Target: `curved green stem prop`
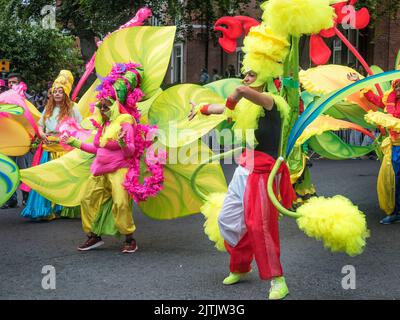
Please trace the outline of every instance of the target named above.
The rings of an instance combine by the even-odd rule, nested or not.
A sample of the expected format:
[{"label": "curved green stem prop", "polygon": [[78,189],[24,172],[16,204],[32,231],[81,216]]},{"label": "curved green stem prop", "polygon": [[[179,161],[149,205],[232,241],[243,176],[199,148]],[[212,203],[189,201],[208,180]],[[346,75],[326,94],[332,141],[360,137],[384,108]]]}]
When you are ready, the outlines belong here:
[{"label": "curved green stem prop", "polygon": [[299,46],[300,38],[292,36],[292,39],[290,65],[290,69],[292,77],[288,90],[288,95],[287,99],[289,104],[291,108],[291,118],[289,124],[289,128],[291,128],[297,120],[299,112],[300,97],[299,86]]},{"label": "curved green stem prop", "polygon": [[284,156],[284,152],[286,149],[286,147],[290,130],[296,121],[298,117],[299,111],[300,97],[299,86],[299,47],[300,37],[290,36],[291,46],[291,50],[285,61],[284,65],[283,86],[282,90],[283,94],[286,98],[291,110],[288,125],[286,128],[282,128],[280,146],[280,156]]},{"label": "curved green stem prop", "polygon": [[204,202],[207,201],[208,197],[205,193],[203,193],[197,185],[196,183],[196,179],[201,170],[208,164],[221,159],[225,158],[234,154],[237,152],[242,150],[242,147],[239,147],[226,152],[214,156],[210,158],[205,162],[199,165],[194,172],[191,178],[191,185],[192,189],[198,197],[202,199]]},{"label": "curved green stem prop", "polygon": [[291,211],[283,207],[276,197],[274,192],[273,189],[273,182],[282,162],[284,161],[284,157],[279,157],[276,161],[272,170],[269,176],[267,186],[268,195],[271,201],[278,211],[284,215],[297,219],[301,216],[299,213]]}]

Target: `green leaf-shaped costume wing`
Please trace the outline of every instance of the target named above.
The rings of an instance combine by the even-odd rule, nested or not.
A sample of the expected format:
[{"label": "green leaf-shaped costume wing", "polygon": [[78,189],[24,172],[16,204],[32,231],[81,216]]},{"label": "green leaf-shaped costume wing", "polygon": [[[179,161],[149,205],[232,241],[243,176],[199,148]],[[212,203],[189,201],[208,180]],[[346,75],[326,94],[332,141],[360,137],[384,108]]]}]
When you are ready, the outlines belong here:
[{"label": "green leaf-shaped costume wing", "polygon": [[[148,97],[158,93],[160,85],[167,69],[175,33],[175,27],[133,27],[116,32],[106,39],[99,48],[96,55],[96,72],[101,76],[106,76],[115,63],[131,62],[140,63],[145,68],[143,80],[141,87]],[[56,203],[66,206],[74,206],[79,204],[86,187],[87,180],[91,173],[90,168],[93,156],[79,150],[75,150],[58,159],[39,166],[21,171],[21,179],[29,186],[43,196]],[[89,107],[89,103],[95,100],[95,88],[99,81],[95,81],[82,98],[79,107],[85,117]]]},{"label": "green leaf-shaped costume wing", "polygon": [[91,174],[90,167],[94,157],[93,155],[79,150],[74,150],[55,160],[50,161],[44,164],[20,171],[22,181],[43,196],[53,202],[61,205],[70,207],[79,205],[82,198],[86,192],[86,187],[88,179]]},{"label": "green leaf-shaped costume wing", "polygon": [[323,134],[311,137],[308,141],[311,148],[320,155],[326,158],[334,160],[343,160],[360,157],[369,153],[375,149],[375,145],[365,146],[356,146],[350,145],[344,142],[338,136],[331,132],[324,132]]},{"label": "green leaf-shaped costume wing", "polygon": [[195,116],[193,120],[189,121],[188,116],[191,109],[190,100],[196,104],[207,103],[224,104],[224,100],[216,94],[210,89],[205,88],[198,85],[188,84],[182,84],[170,88],[166,90],[155,100],[148,113],[148,119],[150,124],[157,125],[160,131],[159,141],[168,147],[175,148],[189,144],[195,141],[210,131],[227,118],[223,115],[213,115],[207,116],[199,114]]},{"label": "green leaf-shaped costume wing", "polygon": [[231,78],[227,78],[229,79],[224,79],[212,82],[205,85],[204,86],[205,88],[209,88],[222,98],[225,99],[239,86],[243,83],[241,79]]},{"label": "green leaf-shaped costume wing", "polygon": [[95,91],[96,87],[100,84],[100,80],[96,79],[93,83],[78,102],[77,107],[83,119],[91,115],[90,112],[90,104],[95,102],[97,101],[96,96],[99,93]]},{"label": "green leaf-shaped costume wing", "polygon": [[143,78],[140,86],[145,95],[144,100],[148,99],[158,91],[166,73],[170,58],[175,35],[176,27],[172,26],[164,27],[158,27],[143,26],[139,27],[133,27],[117,31],[108,37],[99,47],[96,56],[95,65],[97,74],[104,78],[110,71],[115,63],[125,63],[132,62],[141,64],[144,70]]},{"label": "green leaf-shaped costume wing", "polygon": [[141,115],[140,122],[143,123],[148,123],[148,113],[150,108],[154,102],[163,91],[160,87],[153,95],[152,97],[144,101],[138,103],[137,105]]},{"label": "green leaf-shaped costume wing", "polygon": [[[164,188],[156,197],[150,198],[143,202],[139,205],[143,213],[154,219],[172,219],[185,216],[199,212],[203,202],[192,189],[190,180],[194,172],[199,166],[201,162],[213,156],[213,152],[201,141],[197,141],[189,145],[179,148],[170,148],[168,151],[168,162],[171,163],[178,159],[185,159],[186,163],[168,164],[165,166],[164,173],[165,177]],[[196,178],[196,185],[206,194],[217,192],[227,192],[227,187],[225,177],[219,162],[208,164]]]},{"label": "green leaf-shaped costume wing", "polygon": [[[236,88],[242,84],[242,80],[241,79],[231,78],[227,78],[229,79],[224,79],[217,81],[204,85],[205,88],[208,88],[212,90],[218,95],[225,100]],[[229,122],[225,120],[219,124],[216,128],[219,132],[223,132],[225,130],[231,130],[234,124],[233,122]],[[219,142],[222,145],[226,144],[225,143],[225,139],[221,138],[220,137]],[[232,136],[234,136],[233,133]]]},{"label": "green leaf-shaped costume wing", "polygon": [[377,128],[364,120],[364,116],[367,114],[359,105],[343,101],[336,104],[323,113],[329,115],[336,119],[347,120],[351,122],[361,126],[366,129],[373,130]]}]

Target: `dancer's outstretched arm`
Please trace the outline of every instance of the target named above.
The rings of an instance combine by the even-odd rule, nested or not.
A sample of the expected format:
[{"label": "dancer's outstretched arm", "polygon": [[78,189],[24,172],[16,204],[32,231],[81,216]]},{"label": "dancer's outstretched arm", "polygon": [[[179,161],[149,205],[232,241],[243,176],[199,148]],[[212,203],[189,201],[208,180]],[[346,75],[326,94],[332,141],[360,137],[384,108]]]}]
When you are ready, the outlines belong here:
[{"label": "dancer's outstretched arm", "polygon": [[92,144],[88,143],[84,143],[78,139],[74,137],[71,136],[69,137],[62,138],[60,142],[62,142],[70,146],[81,150],[89,153],[96,154],[98,149],[97,147],[96,147]]},{"label": "dancer's outstretched arm", "polygon": [[[227,99],[226,106],[232,110],[236,104],[241,100],[239,99],[245,98],[250,101],[257,105],[261,106],[268,110],[272,110],[274,104],[274,100],[271,96],[264,94],[262,88],[258,89],[259,88],[253,88],[249,86],[244,85],[237,87],[234,91]],[[233,104],[233,108],[229,106]]]},{"label": "dancer's outstretched arm", "polygon": [[190,100],[190,105],[191,103],[192,107],[188,116],[189,121],[193,119],[199,112],[202,114],[206,115],[217,114],[221,114],[224,112],[225,106],[220,104],[206,104],[199,106],[195,103],[191,101]]}]

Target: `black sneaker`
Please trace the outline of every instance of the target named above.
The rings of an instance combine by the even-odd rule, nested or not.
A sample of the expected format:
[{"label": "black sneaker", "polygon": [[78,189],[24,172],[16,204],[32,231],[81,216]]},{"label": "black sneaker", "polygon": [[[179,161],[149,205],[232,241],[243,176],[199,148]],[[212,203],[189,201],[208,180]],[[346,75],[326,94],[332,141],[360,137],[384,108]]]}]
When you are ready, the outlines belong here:
[{"label": "black sneaker", "polygon": [[11,208],[17,208],[18,206],[18,201],[13,200],[15,201],[11,201],[8,203],[8,207]]},{"label": "black sneaker", "polygon": [[9,201],[4,204],[1,208],[2,209],[17,208],[18,206],[18,202],[14,200],[15,201]]},{"label": "black sneaker", "polygon": [[80,251],[87,251],[98,247],[104,244],[101,237],[93,236],[89,237],[88,238],[88,239],[84,244],[80,245],[77,249]]}]

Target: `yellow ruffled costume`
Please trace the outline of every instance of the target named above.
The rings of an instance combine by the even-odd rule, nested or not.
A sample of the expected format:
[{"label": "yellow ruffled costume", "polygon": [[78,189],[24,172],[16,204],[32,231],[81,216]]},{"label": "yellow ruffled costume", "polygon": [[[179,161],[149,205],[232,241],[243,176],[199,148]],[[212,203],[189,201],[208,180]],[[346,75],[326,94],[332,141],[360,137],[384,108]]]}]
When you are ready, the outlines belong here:
[{"label": "yellow ruffled costume", "polygon": [[390,129],[399,133],[400,133],[400,119],[395,117],[390,114],[385,113],[377,111],[376,112],[370,111],[364,117],[365,120],[369,123],[389,129]]}]

